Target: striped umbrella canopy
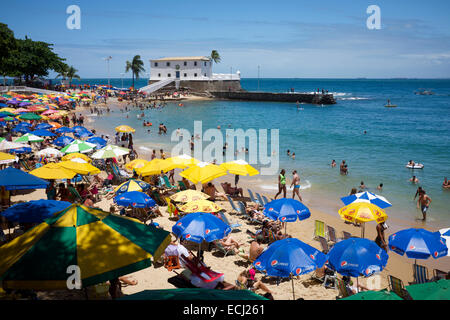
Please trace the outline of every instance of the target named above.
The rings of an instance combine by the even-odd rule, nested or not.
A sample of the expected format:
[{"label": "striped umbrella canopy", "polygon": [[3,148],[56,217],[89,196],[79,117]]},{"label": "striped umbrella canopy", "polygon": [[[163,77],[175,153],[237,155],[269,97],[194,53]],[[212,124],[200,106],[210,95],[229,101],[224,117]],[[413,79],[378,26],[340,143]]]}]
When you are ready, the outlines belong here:
[{"label": "striped umbrella canopy", "polygon": [[72,153],[68,154],[64,155],[61,160],[64,161],[77,159],[81,159],[88,163],[92,162],[92,161],[89,157],[84,154],[78,153]]},{"label": "striped umbrella canopy", "polygon": [[343,197],[341,198],[342,202],[346,205],[353,203],[371,203],[381,208],[382,209],[392,206],[392,204],[385,198],[381,196],[375,194],[371,192],[366,191]]},{"label": "striped umbrella canopy", "polygon": [[144,191],[148,190],[151,186],[147,183],[141,180],[135,179],[131,179],[116,187],[114,190],[117,194],[121,194],[126,192],[135,191]]},{"label": "striped umbrella canopy", "polygon": [[18,143],[29,142],[40,142],[44,141],[44,138],[37,136],[31,133],[27,133],[22,136],[15,139],[14,142]]},{"label": "striped umbrella canopy", "polygon": [[14,162],[18,160],[17,156],[1,152],[0,153],[0,164],[6,164]]},{"label": "striped umbrella canopy", "polygon": [[5,150],[21,148],[28,147],[27,145],[19,143],[12,142],[5,140],[4,140],[0,142],[0,150]]},{"label": "striped umbrella canopy", "polygon": [[101,210],[73,204],[12,241],[0,247],[0,278],[4,289],[31,289],[38,290],[67,289],[67,282],[70,275],[67,267],[78,266],[81,283],[82,287],[90,286],[123,276],[151,266],[151,259],[158,260],[171,240],[170,232],[146,225],[134,219],[111,214]]},{"label": "striped umbrella canopy", "polygon": [[443,228],[445,229],[440,229],[439,232],[442,238],[444,238],[446,241],[447,248],[449,248],[447,256],[450,256],[450,228]]},{"label": "striped umbrella canopy", "polygon": [[99,159],[116,158],[127,154],[131,151],[129,149],[120,147],[113,145],[107,145],[107,146],[101,149],[94,153],[91,157],[95,159]]},{"label": "striped umbrella canopy", "polygon": [[75,140],[62,149],[60,151],[64,153],[87,153],[91,151],[95,148],[95,145],[84,141],[79,140]]},{"label": "striped umbrella canopy", "polygon": [[46,148],[42,150],[41,150],[36,153],[36,155],[41,156],[52,158],[62,157],[60,156],[64,155],[58,150],[54,148]]}]

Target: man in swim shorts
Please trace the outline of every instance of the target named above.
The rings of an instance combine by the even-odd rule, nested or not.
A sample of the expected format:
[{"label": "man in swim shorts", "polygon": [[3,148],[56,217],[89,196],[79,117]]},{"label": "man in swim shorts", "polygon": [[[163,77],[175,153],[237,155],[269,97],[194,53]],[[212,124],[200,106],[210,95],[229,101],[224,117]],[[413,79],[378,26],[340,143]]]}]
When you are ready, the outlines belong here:
[{"label": "man in swim shorts", "polygon": [[295,197],[296,194],[301,202],[302,200],[302,199],[299,193],[300,187],[300,179],[298,174],[296,170],[292,171],[293,177],[292,183],[290,187],[294,186],[292,198],[294,199]]},{"label": "man in swim shorts", "polygon": [[419,208],[419,202],[420,204],[420,208],[422,212],[423,216],[423,219],[421,220],[425,221],[426,219],[426,213],[428,209],[431,202],[431,198],[426,194],[425,190],[421,190],[423,191],[419,193],[419,198],[417,202],[417,208]]}]

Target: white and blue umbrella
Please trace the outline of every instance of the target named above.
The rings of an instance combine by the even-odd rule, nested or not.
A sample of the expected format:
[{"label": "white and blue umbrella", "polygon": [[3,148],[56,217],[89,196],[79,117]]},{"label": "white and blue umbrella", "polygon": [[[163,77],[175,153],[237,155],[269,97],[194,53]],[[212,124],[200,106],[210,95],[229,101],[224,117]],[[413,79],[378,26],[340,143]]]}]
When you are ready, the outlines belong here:
[{"label": "white and blue umbrella", "polygon": [[371,203],[381,208],[382,209],[392,206],[392,204],[384,197],[380,196],[368,191],[366,191],[343,197],[342,196],[341,201],[346,205],[356,202],[360,202]]},{"label": "white and blue umbrella", "polygon": [[446,241],[447,248],[449,249],[447,255],[448,256],[450,256],[450,228],[446,228],[439,230],[439,232],[442,238],[444,238]]}]

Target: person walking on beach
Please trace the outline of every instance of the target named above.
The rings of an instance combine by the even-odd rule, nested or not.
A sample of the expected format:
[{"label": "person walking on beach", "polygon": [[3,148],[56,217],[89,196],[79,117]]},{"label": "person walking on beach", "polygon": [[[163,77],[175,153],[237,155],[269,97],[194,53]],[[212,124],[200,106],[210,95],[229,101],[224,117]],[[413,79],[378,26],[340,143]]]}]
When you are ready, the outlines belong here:
[{"label": "person walking on beach", "polygon": [[157,158],[156,151],[154,148],[151,156],[151,160],[152,160],[156,158]]},{"label": "person walking on beach", "polygon": [[431,204],[431,198],[426,194],[425,190],[421,190],[423,191],[419,194],[419,198],[417,202],[417,207],[419,210],[419,205],[420,203],[420,208],[422,212],[423,216],[423,219],[421,220],[425,221],[426,219],[426,214],[430,204]]},{"label": "person walking on beach", "polygon": [[302,202],[302,199],[299,193],[300,187],[300,178],[296,170],[292,171],[293,177],[292,183],[290,187],[294,186],[292,197],[294,200],[296,194],[301,202]]},{"label": "person walking on beach", "polygon": [[385,239],[385,235],[384,232],[387,228],[387,226],[385,222],[381,223],[378,223],[376,227],[377,235],[375,241],[379,247],[383,249],[387,252],[388,250],[388,246]]},{"label": "person walking on beach", "polygon": [[278,184],[279,190],[277,194],[275,195],[274,199],[276,199],[278,195],[280,195],[282,191],[283,193],[283,197],[286,198],[286,182],[285,171],[286,170],[282,169],[278,178]]}]

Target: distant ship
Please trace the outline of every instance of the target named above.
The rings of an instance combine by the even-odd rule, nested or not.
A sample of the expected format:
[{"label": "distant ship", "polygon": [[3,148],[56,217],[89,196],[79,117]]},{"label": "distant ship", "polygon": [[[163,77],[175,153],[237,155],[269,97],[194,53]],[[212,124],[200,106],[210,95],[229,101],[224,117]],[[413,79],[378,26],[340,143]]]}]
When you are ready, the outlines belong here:
[{"label": "distant ship", "polygon": [[419,89],[419,91],[416,91],[415,94],[418,95],[432,95],[436,94],[432,91],[431,90]]}]

